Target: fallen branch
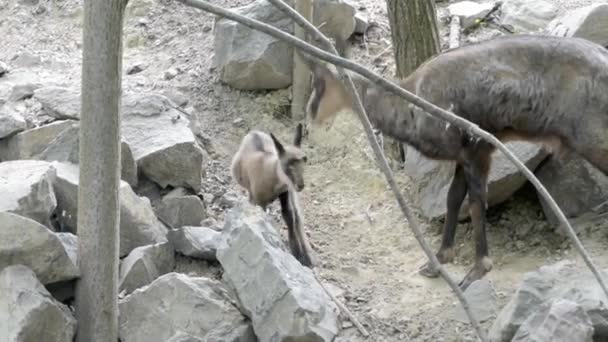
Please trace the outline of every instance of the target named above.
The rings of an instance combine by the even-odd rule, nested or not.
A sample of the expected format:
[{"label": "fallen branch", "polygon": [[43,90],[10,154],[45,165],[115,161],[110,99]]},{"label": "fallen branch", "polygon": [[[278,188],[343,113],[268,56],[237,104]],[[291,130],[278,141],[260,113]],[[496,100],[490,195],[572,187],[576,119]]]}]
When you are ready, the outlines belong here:
[{"label": "fallen branch", "polygon": [[[404,198],[400,192],[391,170],[377,141],[373,130],[351,78],[342,68],[338,67],[339,74],[347,80],[347,86],[356,103],[356,112],[363,125],[368,141],[371,145],[379,167],[384,174],[411,229],[415,237],[434,268],[438,270],[439,274],[455,293],[481,341],[487,341],[487,337],[473,313],[462,291],[457,284],[442,266],[424,239],[419,226]],[[317,29],[289,6],[279,0],[268,0],[287,14],[299,25],[312,35],[314,39],[332,51],[334,55],[329,54],[307,43],[271,26],[224,9],[198,0],[176,0],[187,5],[207,11],[238,22],[253,29],[259,30],[277,38],[284,40],[306,51],[318,51],[338,59],[338,52],[330,41]]]},{"label": "fallen branch", "polygon": [[[210,4],[200,0],[176,0],[182,3],[229,19],[282,40],[311,55],[322,60],[339,66],[338,71],[343,72],[342,68],[350,70],[367,78],[378,85],[411,103],[431,115],[442,119],[488,142],[502,152],[524,175],[547,202],[559,221],[565,232],[573,242],[577,250],[607,296],[608,290],[596,267],[563,213],[554,200],[542,184],[526,166],[499,140],[494,136],[471,122],[439,107],[419,97],[355,62],[337,56],[322,50],[269,25]],[[373,138],[373,133],[367,117],[363,115],[362,121],[366,134],[379,161],[380,167],[385,174],[401,208],[409,222],[415,236],[432,263],[438,264],[437,260],[424,241],[416,232],[414,228],[418,225],[415,220],[408,220],[412,216],[392,177],[392,172],[388,166],[379,147]],[[438,270],[441,276],[445,279],[447,274],[440,264]],[[350,77],[346,77],[350,92],[354,90]],[[360,112],[361,102],[355,91],[356,104]],[[463,294],[458,288],[457,296]],[[483,340],[487,340],[482,332]],[[357,114],[361,117],[363,112]],[[467,312],[468,307],[463,306]],[[474,320],[470,320],[474,324]]]},{"label": "fallen branch", "polygon": [[321,279],[317,272],[313,269],[313,273],[317,281],[328,295],[329,295],[332,300],[357,328],[364,337],[368,337],[369,333],[356,317],[352,313],[347,307],[338,300],[324,284]]}]

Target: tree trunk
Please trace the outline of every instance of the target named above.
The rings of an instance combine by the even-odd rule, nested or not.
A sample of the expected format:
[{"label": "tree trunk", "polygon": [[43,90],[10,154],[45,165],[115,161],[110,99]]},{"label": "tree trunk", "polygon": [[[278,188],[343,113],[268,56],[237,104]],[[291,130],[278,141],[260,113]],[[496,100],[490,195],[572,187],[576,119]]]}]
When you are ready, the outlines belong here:
[{"label": "tree trunk", "polygon": [[[292,92],[291,117],[297,121],[302,121],[306,119],[305,108],[306,104],[306,100],[309,96],[311,91],[311,72],[308,67],[297,54],[294,48],[294,62]],[[305,18],[311,23],[313,19],[313,0],[297,0],[295,3],[295,9]],[[305,36],[305,31],[298,25],[294,23],[294,35],[299,38],[308,41]]]},{"label": "tree trunk", "polygon": [[78,202],[78,216],[77,229],[79,240],[79,262],[81,275],[76,285],[76,313],[78,320],[78,329],[76,341],[116,342],[118,338],[118,306],[117,302],[119,229],[120,134],[120,122],[119,111],[121,91],[122,53],[122,35],[123,17],[127,0],[84,0],[82,87],[81,97],[82,101],[79,138],[80,142],[79,160],[80,168]]},{"label": "tree trunk", "polygon": [[[391,35],[398,79],[405,78],[426,60],[440,51],[440,45],[435,6],[434,1],[424,0],[386,0],[388,16],[391,29]],[[392,158],[402,161],[405,156],[403,145],[391,139],[385,139],[385,153]]]}]

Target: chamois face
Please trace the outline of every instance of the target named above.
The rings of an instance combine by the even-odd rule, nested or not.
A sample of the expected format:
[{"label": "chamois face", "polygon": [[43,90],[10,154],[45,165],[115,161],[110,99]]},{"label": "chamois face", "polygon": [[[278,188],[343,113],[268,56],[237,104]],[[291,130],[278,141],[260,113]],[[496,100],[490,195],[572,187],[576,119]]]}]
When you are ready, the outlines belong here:
[{"label": "chamois face", "polygon": [[304,166],[307,161],[307,158],[303,151],[300,149],[302,137],[302,131],[303,127],[302,124],[298,124],[295,135],[293,145],[283,145],[271,132],[270,134],[278,153],[281,166],[284,172],[294,185],[297,191],[302,191],[305,185],[304,178]]},{"label": "chamois face", "polygon": [[333,72],[326,67],[316,63],[311,62],[310,65],[313,75],[312,81],[313,89],[306,108],[307,113],[313,126],[319,126],[327,122],[332,122],[340,111],[351,107],[350,100],[348,93],[341,81],[335,76]]}]

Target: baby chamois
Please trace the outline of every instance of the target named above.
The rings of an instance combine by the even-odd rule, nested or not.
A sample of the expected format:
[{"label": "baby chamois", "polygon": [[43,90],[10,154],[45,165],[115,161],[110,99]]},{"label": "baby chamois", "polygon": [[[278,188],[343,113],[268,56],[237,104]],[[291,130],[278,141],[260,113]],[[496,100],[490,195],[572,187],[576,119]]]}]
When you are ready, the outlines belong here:
[{"label": "baby chamois", "polygon": [[[400,81],[400,86],[434,104],[475,123],[501,140],[525,140],[549,145],[556,152],[573,150],[608,176],[608,52],[604,47],[580,38],[564,38],[534,35],[510,35],[449,50],[432,57],[406,78]],[[447,197],[447,211],[441,246],[436,255],[441,263],[451,262],[454,257],[454,239],[459,209],[468,191],[476,254],[474,266],[459,284],[464,289],[491,270],[492,262],[489,256],[485,228],[487,200],[487,181],[494,146],[421,111],[404,100],[357,75],[352,76],[372,124],[383,133],[411,146],[430,159],[456,161],[453,179]],[[346,88],[332,71],[308,57],[313,76],[313,90],[306,109],[314,127],[333,120],[338,112],[344,109],[353,110],[353,103]],[[419,272],[428,277],[438,277],[438,272],[427,263]]]},{"label": "baby chamois", "polygon": [[283,218],[288,228],[288,233],[290,248],[293,254],[302,265],[312,267],[310,248],[304,232],[297,192],[302,191],[304,187],[304,165],[308,159],[301,149],[302,132],[303,128],[302,124],[297,125],[293,145],[283,145],[272,133],[268,134],[257,130],[252,130],[244,137],[238,150],[234,156],[231,165],[231,170],[234,180],[249,192],[249,200],[252,204],[261,206],[265,211],[269,204],[279,198]]}]

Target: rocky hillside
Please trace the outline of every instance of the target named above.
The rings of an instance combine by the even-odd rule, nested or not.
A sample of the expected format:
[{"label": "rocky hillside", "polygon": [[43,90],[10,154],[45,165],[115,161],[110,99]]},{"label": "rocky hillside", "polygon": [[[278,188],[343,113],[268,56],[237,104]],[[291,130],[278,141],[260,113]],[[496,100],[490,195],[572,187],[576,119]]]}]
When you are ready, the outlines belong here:
[{"label": "rocky hillside", "polygon": [[[441,279],[426,279],[416,272],[426,260],[389,191],[355,116],[344,113],[328,130],[311,132],[302,145],[307,156],[306,187],[300,194],[306,230],[318,263],[318,278],[291,255],[278,202],[267,213],[247,203],[247,196],[231,177],[228,166],[243,136],[252,128],[274,133],[281,141],[291,141],[295,124],[290,118],[292,50],[282,42],[170,0],[131,0],[127,8],[124,32],[120,209],[120,341],[475,341],[475,334],[449,288]],[[0,333],[8,341],[71,341],[79,324],[74,309],[74,286],[79,276],[77,215],[82,7],[80,0],[6,0],[0,3],[0,147]],[[495,268],[481,281],[474,283],[465,293],[494,341],[599,341],[608,336],[607,301],[547,209],[523,177],[505,158],[496,152],[489,184],[488,240]],[[496,12],[494,1],[437,1],[443,50],[448,47],[449,19],[457,15],[464,25],[460,45],[514,33],[534,33],[583,37],[608,47],[608,2],[585,0],[504,0]],[[605,206],[608,196],[608,178],[573,154],[558,159],[540,146],[520,142],[509,144],[543,182],[575,226],[581,239],[600,268],[608,267]],[[348,39],[349,57],[390,78],[395,73],[389,27],[384,1],[364,0],[316,0],[315,23],[325,22],[323,32],[334,39]],[[431,162],[409,148],[404,165],[392,163],[400,186],[411,200],[433,249],[439,245],[451,164]],[[264,0],[217,0],[212,3],[228,7],[291,31],[290,21]],[[465,207],[457,233],[457,261],[445,267],[456,279],[462,278],[472,262],[475,248]],[[371,334],[366,340],[326,291],[346,305]]]}]

